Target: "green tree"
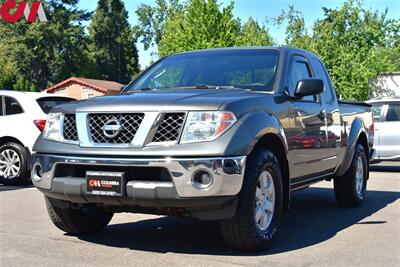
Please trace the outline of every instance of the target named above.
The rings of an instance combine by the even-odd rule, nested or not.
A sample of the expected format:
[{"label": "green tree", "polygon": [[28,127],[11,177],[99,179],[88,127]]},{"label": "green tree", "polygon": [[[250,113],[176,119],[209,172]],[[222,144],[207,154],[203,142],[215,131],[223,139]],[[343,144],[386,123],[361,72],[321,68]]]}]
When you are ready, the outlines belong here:
[{"label": "green tree", "polygon": [[157,0],[155,6],[145,5],[140,6],[136,12],[139,22],[136,27],[136,31],[146,49],[157,46],[159,56],[164,56],[178,52],[192,50],[219,47],[243,46],[258,45],[272,45],[273,41],[266,27],[260,25],[253,18],[249,18],[243,25],[239,19],[234,17],[233,11],[234,5],[234,1],[224,7],[215,0],[188,0],[186,3],[178,0]]},{"label": "green tree", "polygon": [[138,52],[136,46],[136,39],[128,22],[128,13],[122,0],[99,0],[97,8],[89,28],[89,53],[94,65],[94,72],[89,76],[96,78],[117,81],[124,84],[128,83],[135,74],[139,71],[138,60]]},{"label": "green tree", "polygon": [[6,43],[2,42],[0,44],[0,90],[3,89],[11,89],[13,86],[13,80],[17,74],[18,72],[18,64],[16,60],[15,62],[15,58],[12,58],[8,55],[10,55],[9,50],[8,52],[9,47]]},{"label": "green tree", "polygon": [[339,95],[346,99],[350,99],[367,100],[370,94],[369,87],[370,80],[381,73],[395,70],[390,54],[391,47],[387,40],[390,35],[393,21],[386,19],[386,12],[381,13],[377,11],[366,9],[358,2],[352,1],[348,1],[337,9],[330,9],[324,8],[324,18],[315,22],[313,29],[313,49],[321,58],[325,63],[330,73],[332,80]]},{"label": "green tree", "polygon": [[388,53],[390,54],[391,60],[394,66],[395,71],[400,71],[400,23],[400,19],[393,21],[393,23],[391,23],[389,27],[390,27],[388,41],[388,45],[389,49]]},{"label": "green tree", "polygon": [[240,21],[234,17],[233,12],[234,5],[233,2],[229,4],[221,9],[221,5],[215,0],[189,0],[185,5],[183,11],[178,12],[172,17],[168,17],[165,23],[165,28],[163,36],[159,43],[158,48],[160,56],[164,56],[172,53],[191,50],[219,47],[224,47],[235,46],[237,38],[240,32]]},{"label": "green tree", "polygon": [[288,12],[283,12],[282,16],[278,17],[278,22],[289,21],[286,30],[286,44],[308,50],[315,53],[321,58],[328,70],[338,95],[345,99],[367,100],[371,90],[369,85],[371,80],[381,73],[395,70],[398,63],[398,55],[396,51],[399,41],[398,21],[386,19],[386,13],[367,9],[358,1],[349,0],[336,9],[323,8],[324,17],[314,22],[311,35],[308,33],[301,13],[290,7]]},{"label": "green tree", "polygon": [[138,23],[135,27],[135,32],[137,37],[140,37],[145,49],[147,50],[151,47],[158,45],[164,34],[165,30],[166,21],[178,15],[180,15],[183,10],[183,4],[180,3],[179,0],[156,0],[155,6],[144,4],[140,5],[136,12]]},{"label": "green tree", "polygon": [[247,46],[269,46],[274,44],[272,37],[269,34],[268,29],[264,26],[259,25],[258,22],[251,17],[249,17],[247,21],[243,25],[236,42],[236,45]]},{"label": "green tree", "polygon": [[[81,66],[85,65],[85,57],[82,55],[85,48],[86,40],[84,28],[82,22],[88,19],[90,14],[85,11],[76,8],[77,0],[50,0],[43,2],[48,21],[46,24],[38,21],[31,24],[27,23],[23,17],[19,22],[10,24],[0,20],[0,34],[1,46],[6,52],[0,53],[0,63],[6,63],[0,68],[1,74],[6,73],[6,78],[1,78],[0,85],[21,90],[35,90],[44,89],[49,85],[73,75],[77,75],[81,74]],[[19,86],[15,85],[19,79]],[[24,83],[24,88],[20,87]]]},{"label": "green tree", "polygon": [[304,18],[302,13],[296,10],[295,10],[294,6],[290,5],[287,11],[282,11],[282,14],[275,19],[275,25],[281,25],[287,23],[285,40],[286,44],[295,47],[307,50],[311,49],[312,42],[311,38],[308,34],[307,27],[306,27]]}]

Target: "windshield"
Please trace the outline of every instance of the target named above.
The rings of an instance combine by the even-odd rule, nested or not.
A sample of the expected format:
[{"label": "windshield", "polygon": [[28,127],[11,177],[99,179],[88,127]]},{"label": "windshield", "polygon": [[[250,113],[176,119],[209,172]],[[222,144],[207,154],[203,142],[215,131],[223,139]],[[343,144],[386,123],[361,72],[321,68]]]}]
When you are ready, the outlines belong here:
[{"label": "windshield", "polygon": [[274,85],[279,55],[279,52],[274,50],[242,50],[238,49],[236,50],[212,50],[179,54],[173,55],[165,58],[154,65],[128,87],[128,91],[140,90],[163,89],[185,87],[196,87],[200,89],[207,89],[207,87],[233,87],[263,91],[271,91]]}]

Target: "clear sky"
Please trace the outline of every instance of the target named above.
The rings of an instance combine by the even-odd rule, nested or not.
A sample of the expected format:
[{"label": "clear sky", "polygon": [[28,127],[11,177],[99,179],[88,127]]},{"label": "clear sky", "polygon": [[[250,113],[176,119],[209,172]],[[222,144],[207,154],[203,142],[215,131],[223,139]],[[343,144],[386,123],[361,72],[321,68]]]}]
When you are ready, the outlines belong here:
[{"label": "clear sky", "polygon": [[[335,8],[340,6],[345,1],[333,0],[253,0],[235,0],[234,14],[242,20],[245,21],[250,15],[261,23],[265,22],[267,18],[272,18],[280,15],[283,9],[287,10],[289,5],[294,5],[295,9],[302,12],[306,21],[307,26],[310,27],[315,20],[322,17],[323,15],[322,7]],[[365,0],[364,5],[369,8],[376,9],[383,11],[388,7],[388,18],[400,18],[400,0]],[[136,23],[135,9],[142,4],[147,4],[154,5],[155,0],[124,0],[127,9],[129,13],[129,20],[131,24]],[[151,51],[145,51],[142,45],[138,43],[139,55],[139,60],[142,67],[148,66],[150,61],[152,60]],[[270,33],[276,42],[282,43],[284,39],[284,27],[280,27],[280,28],[269,26]],[[94,11],[97,5],[97,0],[80,0],[79,7],[90,11]],[[220,0],[221,5],[225,5],[232,0]]]}]

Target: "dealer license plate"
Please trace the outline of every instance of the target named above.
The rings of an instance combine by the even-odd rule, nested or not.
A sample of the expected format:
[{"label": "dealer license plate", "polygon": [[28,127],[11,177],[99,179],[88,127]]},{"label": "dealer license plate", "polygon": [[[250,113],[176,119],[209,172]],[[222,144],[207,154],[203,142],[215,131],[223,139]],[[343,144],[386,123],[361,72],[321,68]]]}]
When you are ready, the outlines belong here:
[{"label": "dealer license plate", "polygon": [[123,196],[125,191],[125,172],[113,172],[91,171],[86,171],[86,181],[87,193],[93,195],[116,196]]}]

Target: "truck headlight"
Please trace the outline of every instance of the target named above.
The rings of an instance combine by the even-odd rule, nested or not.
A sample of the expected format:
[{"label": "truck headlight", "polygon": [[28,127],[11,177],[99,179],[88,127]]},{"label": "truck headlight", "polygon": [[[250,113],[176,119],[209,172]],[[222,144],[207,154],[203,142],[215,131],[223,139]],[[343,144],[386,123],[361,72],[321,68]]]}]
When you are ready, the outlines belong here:
[{"label": "truck headlight", "polygon": [[208,112],[189,112],[187,120],[182,134],[181,143],[186,143],[201,142],[210,141],[214,140],[220,136],[230,128],[236,121],[235,115],[230,112],[218,111],[210,111]]},{"label": "truck headlight", "polygon": [[47,120],[45,128],[43,134],[43,138],[46,139],[56,141],[60,141],[61,135],[60,137],[61,123],[61,113],[50,113]]}]

